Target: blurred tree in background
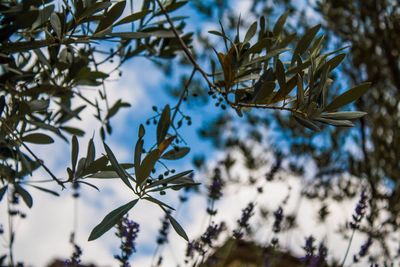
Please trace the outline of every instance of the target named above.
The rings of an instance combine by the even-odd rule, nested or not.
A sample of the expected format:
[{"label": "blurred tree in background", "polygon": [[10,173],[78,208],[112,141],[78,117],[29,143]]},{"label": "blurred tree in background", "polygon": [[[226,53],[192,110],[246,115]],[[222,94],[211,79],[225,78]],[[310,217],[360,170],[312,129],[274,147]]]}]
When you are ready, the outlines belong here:
[{"label": "blurred tree in background", "polygon": [[[378,241],[382,248],[386,259],[394,259],[398,257],[398,250],[393,248],[392,233],[399,228],[399,188],[398,184],[400,167],[399,158],[399,114],[400,62],[399,58],[400,40],[398,33],[400,18],[400,4],[396,1],[337,1],[323,0],[314,2],[306,1],[255,1],[251,5],[252,15],[257,16],[266,13],[270,14],[279,10],[289,10],[295,19],[289,22],[289,28],[307,29],[317,21],[323,25],[327,40],[328,48],[337,48],[345,44],[349,46],[349,52],[344,59],[344,63],[336,70],[337,79],[333,86],[338,90],[344,84],[357,84],[366,80],[372,82],[372,88],[355,104],[354,108],[366,111],[369,116],[363,117],[355,128],[339,128],[329,127],[318,133],[306,131],[295,122],[293,118],[282,113],[266,114],[247,114],[247,125],[243,126],[243,121],[236,125],[234,118],[223,114],[212,122],[213,127],[206,126],[200,133],[203,137],[209,138],[223,150],[235,146],[249,162],[255,162],[251,151],[260,144],[274,149],[277,153],[277,163],[284,157],[287,169],[313,179],[306,179],[307,184],[304,188],[303,195],[309,198],[323,200],[331,198],[338,200],[353,197],[359,186],[367,184],[372,196],[370,202],[371,210],[367,217],[369,226],[362,229],[373,239]],[[252,140],[253,144],[249,147],[249,143],[225,133],[228,125],[233,127],[233,134],[239,128],[247,127],[247,140]],[[233,9],[224,9],[229,1],[220,4],[220,12],[225,12],[225,16],[235,24],[238,20]],[[207,16],[213,17],[210,4],[197,7]],[[316,170],[309,172],[304,162],[315,162]],[[226,160],[232,164],[231,156],[228,152]],[[347,174],[354,175],[350,180]]]},{"label": "blurred tree in background", "polygon": [[[189,108],[198,105],[199,109],[215,106],[217,117],[209,120],[200,132],[201,136],[212,141],[226,156],[212,169],[201,155],[194,158],[194,166],[210,175],[205,187],[209,205],[207,209],[210,221],[205,234],[188,244],[188,262],[200,265],[212,249],[212,242],[225,228],[211,221],[216,212],[214,205],[222,196],[223,184],[246,184],[254,187],[256,194],[262,194],[264,184],[277,179],[287,180],[278,173],[297,174],[304,182],[302,196],[320,201],[322,206],[319,212],[322,222],[328,211],[326,199],[337,201],[355,197],[364,188],[350,227],[352,231],[349,248],[355,231],[360,230],[379,242],[386,259],[394,260],[399,254],[389,244],[389,235],[399,227],[399,146],[399,97],[400,79],[399,50],[400,6],[394,1],[323,1],[301,4],[290,1],[252,1],[249,15],[240,17],[230,1],[194,1],[189,3],[205,21],[219,22],[219,27],[205,35],[187,32],[186,17],[174,15],[187,5],[187,1],[144,0],[139,6],[132,1],[104,1],[82,0],[72,1],[0,1],[0,60],[2,64],[0,74],[1,156],[0,177],[1,181],[0,198],[9,204],[8,217],[25,216],[17,210],[21,198],[29,208],[34,204],[27,186],[55,195],[59,193],[36,185],[31,174],[41,166],[62,189],[70,185],[78,197],[79,185],[96,187],[88,181],[95,178],[119,178],[132,191],[135,198],[111,212],[92,230],[89,241],[98,238],[116,225],[123,250],[118,259],[124,267],[132,253],[138,227],[125,216],[139,201],[150,201],[165,211],[165,219],[179,235],[188,240],[185,231],[171,215],[173,208],[155,197],[155,193],[164,194],[170,189],[178,190],[196,186],[192,171],[169,172],[167,161],[182,159],[191,150],[180,133],[183,122],[192,123],[182,106],[186,102]],[[124,76],[119,70],[124,63],[138,57],[148,58],[173,78],[176,68],[186,71],[178,84],[161,86],[177,98],[175,103],[153,108],[155,115],[142,120],[156,123],[156,139],[144,146],[145,126],[138,127],[133,163],[119,163],[112,150],[104,143],[105,153],[96,159],[93,137],[80,159],[78,137],[86,132],[75,125],[82,111],[90,107],[99,123],[99,131],[103,142],[112,131],[111,119],[120,109],[131,106],[121,99],[110,104],[107,94],[106,81],[115,74]],[[66,178],[57,178],[46,165],[46,159],[40,160],[29,147],[29,143],[42,145],[54,143],[54,135],[71,143],[71,166],[67,168]],[[264,211],[274,217],[272,247],[278,248],[278,233],[295,227],[298,214],[285,214],[280,206],[276,211]],[[254,212],[254,203],[250,202],[245,208],[232,235],[238,239],[252,232],[248,222]],[[10,251],[1,259],[14,267],[12,249],[16,234],[10,226],[8,246]],[[303,249],[308,253],[304,263],[309,264],[314,256],[313,238],[309,236]],[[239,161],[248,171],[248,177],[237,177],[232,170]],[[365,214],[367,198],[369,202],[368,225],[359,225]],[[320,246],[319,266],[323,266],[325,251]],[[131,235],[128,243],[124,229],[129,229]],[[379,259],[379,253],[374,253],[371,262]],[[91,95],[84,90],[89,86],[93,89]],[[82,253],[74,243],[77,257]],[[198,252],[196,258],[189,252]]]}]

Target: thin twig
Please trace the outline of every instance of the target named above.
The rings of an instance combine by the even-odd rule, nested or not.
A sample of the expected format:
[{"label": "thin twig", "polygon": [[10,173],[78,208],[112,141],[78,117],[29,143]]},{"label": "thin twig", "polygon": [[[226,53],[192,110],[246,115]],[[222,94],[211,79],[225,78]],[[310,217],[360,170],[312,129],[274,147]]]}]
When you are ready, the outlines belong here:
[{"label": "thin twig", "polygon": [[171,119],[171,123],[173,123],[176,116],[178,112],[180,106],[184,98],[186,93],[187,93],[189,86],[193,78],[195,73],[196,73],[197,69],[194,67],[191,74],[189,78],[186,82],[184,87],[181,93],[180,97],[176,106],[175,105],[175,109]]},{"label": "thin twig", "polygon": [[160,0],[156,0],[161,10],[165,16],[167,21],[170,25],[172,31],[180,44],[181,47],[189,60],[192,64],[196,70],[200,72],[210,87],[221,93],[221,90],[212,82],[209,79],[206,72],[203,70],[197,62],[193,55],[190,51],[183,40],[180,36],[175,27],[168,13],[165,9],[163,5]]},{"label": "thin twig", "polygon": [[39,162],[39,163],[44,169],[52,178],[55,181],[63,188],[61,189],[65,189],[64,183],[60,181],[51,171],[36,155],[19,137],[15,134],[14,133],[12,129],[2,120],[3,124],[7,129],[8,132],[15,138],[16,138],[19,143],[33,156],[35,160]]}]

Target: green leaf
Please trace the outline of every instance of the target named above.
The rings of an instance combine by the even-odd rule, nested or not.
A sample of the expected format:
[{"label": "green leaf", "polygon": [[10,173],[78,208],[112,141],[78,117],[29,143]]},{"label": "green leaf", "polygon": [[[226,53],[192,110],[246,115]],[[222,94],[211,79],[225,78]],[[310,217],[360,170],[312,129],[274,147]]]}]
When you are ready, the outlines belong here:
[{"label": "green leaf", "polygon": [[49,100],[33,100],[28,102],[28,105],[31,111],[41,111],[47,109],[49,105]]},{"label": "green leaf", "polygon": [[126,39],[138,39],[151,37],[168,38],[174,38],[175,36],[173,32],[168,30],[154,30],[156,31],[146,32],[115,32],[108,34],[108,35],[112,37],[116,37]]},{"label": "green leaf", "polygon": [[39,133],[32,133],[34,134],[29,134],[24,136],[22,139],[22,141],[31,143],[40,144],[49,144],[54,143],[54,140],[49,136],[45,134]]},{"label": "green leaf", "polygon": [[176,210],[174,208],[157,199],[150,196],[147,196],[142,198],[153,203],[157,204],[157,205],[165,207],[172,210]]},{"label": "green leaf", "polygon": [[18,184],[14,184],[15,188],[18,193],[22,198],[27,206],[30,208],[31,208],[33,204],[33,200],[29,192],[24,189],[23,187]]},{"label": "green leaf", "polygon": [[338,109],[339,108],[356,100],[364,94],[366,93],[369,88],[371,83],[364,83],[350,89],[344,93],[334,99],[325,109],[325,110],[329,111],[333,111]]},{"label": "green leaf", "polygon": [[190,171],[185,171],[181,173],[174,175],[165,179],[159,180],[154,182],[150,184],[147,188],[152,188],[161,185],[165,184],[174,183],[176,180],[186,176],[193,172],[192,170],[188,170]]},{"label": "green leaf", "polygon": [[77,137],[74,135],[72,138],[72,144],[71,157],[72,171],[75,172],[76,168],[77,161],[79,152],[79,143]]},{"label": "green leaf", "polygon": [[354,125],[351,121],[347,120],[339,120],[331,119],[321,118],[319,117],[314,119],[316,120],[323,123],[328,124],[335,126],[348,127],[353,127]]},{"label": "green leaf", "polygon": [[302,55],[308,48],[318,32],[322,26],[319,24],[313,27],[308,30],[307,31],[299,41],[294,51],[294,54]]},{"label": "green leaf", "polygon": [[87,241],[91,241],[97,239],[109,230],[120,221],[125,214],[136,205],[139,199],[136,199],[114,210],[107,215],[105,217],[92,231]]},{"label": "green leaf", "polygon": [[87,152],[85,164],[85,168],[86,168],[94,161],[95,157],[95,146],[93,140],[93,138],[91,138],[89,142]]},{"label": "green leaf", "polygon": [[6,193],[8,188],[8,185],[6,185],[0,189],[0,203],[2,199]]},{"label": "green leaf", "polygon": [[169,105],[166,105],[161,114],[157,127],[157,144],[159,145],[165,138],[168,132],[169,126],[170,128],[171,118],[170,109]]},{"label": "green leaf", "polygon": [[243,45],[247,43],[253,38],[257,31],[257,21],[253,23],[249,28],[245,36],[243,43]]},{"label": "green leaf", "polygon": [[259,80],[255,83],[254,88],[254,96],[252,101],[255,103],[268,103],[271,97],[276,85],[274,80],[275,76],[272,70],[273,69],[268,69],[263,73]]},{"label": "green leaf", "polygon": [[151,10],[150,10],[146,9],[148,10],[143,10],[139,12],[134,13],[120,20],[116,23],[113,25],[115,26],[124,24],[129,23],[131,23],[137,20],[139,20],[143,18],[148,14],[149,14]]},{"label": "green leaf", "polygon": [[137,142],[135,146],[134,162],[135,172],[137,173],[139,170],[141,162],[141,156],[142,154],[144,141],[140,138]]},{"label": "green leaf", "polygon": [[117,172],[113,171],[102,171],[95,173],[88,176],[86,177],[88,178],[92,178],[109,179],[118,178],[120,177]]},{"label": "green leaf", "polygon": [[282,31],[285,23],[289,14],[289,11],[286,11],[285,13],[280,16],[274,26],[273,30],[273,34],[275,37],[279,35]]},{"label": "green leaf", "polygon": [[83,19],[91,16],[94,14],[111,6],[111,2],[97,2],[99,3],[94,3],[87,7],[82,13],[83,14],[78,14],[79,19],[77,20],[81,20]]},{"label": "green leaf", "polygon": [[141,124],[140,123],[138,134],[138,138],[143,138],[145,134],[145,129],[143,125]]},{"label": "green leaf", "polygon": [[329,70],[331,71],[337,67],[344,59],[346,56],[346,54],[344,53],[340,54],[339,54],[335,56],[326,62],[325,64],[329,66]]},{"label": "green leaf", "polygon": [[304,94],[303,79],[301,75],[299,74],[297,74],[297,107],[300,108],[304,102]]},{"label": "green leaf", "polygon": [[140,166],[136,171],[136,176],[137,180],[136,181],[139,186],[143,185],[147,179],[150,175],[151,172],[160,156],[160,153],[158,149],[155,149],[148,153],[144,159],[143,160]]},{"label": "green leaf", "polygon": [[276,63],[276,76],[280,87],[280,91],[285,92],[286,92],[287,85],[286,84],[286,79],[284,66],[282,62],[278,59]]},{"label": "green leaf", "polygon": [[103,156],[99,158],[90,163],[84,170],[82,174],[82,175],[93,174],[91,173],[96,173],[105,169],[107,165],[108,161],[108,158],[105,156]]},{"label": "green leaf", "polygon": [[161,207],[165,212],[171,224],[178,235],[179,235],[187,241],[189,241],[189,239],[186,233],[182,227],[163,207]]},{"label": "green leaf", "polygon": [[323,118],[337,120],[352,120],[360,118],[366,115],[367,114],[366,112],[354,111],[347,111],[345,112],[338,112],[326,113],[322,113],[321,116]]},{"label": "green leaf", "polygon": [[174,148],[170,150],[163,154],[161,158],[168,160],[176,160],[184,157],[190,152],[190,148],[188,147],[179,147],[176,149]]},{"label": "green leaf", "polygon": [[122,167],[120,165],[116,159],[113,153],[109,147],[104,142],[105,151],[106,149],[107,156],[111,163],[114,169],[122,180],[129,188],[133,190],[133,188],[129,181],[128,177],[126,173]]},{"label": "green leaf", "polygon": [[321,130],[320,127],[311,121],[301,117],[295,114],[293,116],[297,122],[305,127],[310,129],[314,131],[319,131]]},{"label": "green leaf", "polygon": [[85,132],[82,130],[78,128],[66,126],[63,126],[59,128],[65,131],[70,134],[78,136],[84,136]]},{"label": "green leaf", "polygon": [[62,25],[59,16],[58,17],[57,13],[52,13],[50,17],[50,23],[52,27],[58,38],[62,38]]}]

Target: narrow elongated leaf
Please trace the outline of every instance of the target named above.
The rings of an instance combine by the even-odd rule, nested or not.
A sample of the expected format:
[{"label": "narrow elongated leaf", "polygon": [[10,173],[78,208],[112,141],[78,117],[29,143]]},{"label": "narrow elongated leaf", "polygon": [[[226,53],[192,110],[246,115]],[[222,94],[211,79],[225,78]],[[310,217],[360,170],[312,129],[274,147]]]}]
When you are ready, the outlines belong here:
[{"label": "narrow elongated leaf", "polygon": [[352,120],[360,118],[366,115],[367,114],[366,112],[354,111],[348,111],[344,112],[340,112],[322,113],[321,116],[322,118],[338,120]]},{"label": "narrow elongated leaf", "polygon": [[294,54],[302,55],[308,48],[318,32],[322,26],[319,24],[315,26],[306,31],[306,32],[303,36],[299,41],[294,51]]},{"label": "narrow elongated leaf", "polygon": [[145,129],[143,125],[141,124],[140,123],[138,134],[138,138],[143,138],[145,134]]},{"label": "narrow elongated leaf", "polygon": [[332,71],[334,69],[343,61],[346,56],[346,54],[342,53],[343,54],[339,54],[335,56],[329,60],[324,64],[326,64],[328,65],[330,70]]},{"label": "narrow elongated leaf", "polygon": [[149,185],[147,188],[152,188],[160,185],[172,183],[176,180],[186,176],[193,172],[193,170],[188,170],[190,171],[187,171],[177,174],[165,179],[156,181]]},{"label": "narrow elongated leaf", "polygon": [[143,18],[148,14],[150,13],[150,10],[142,10],[142,11],[134,13],[120,20],[116,23],[113,25],[115,26],[124,24],[129,23],[131,23],[137,20],[139,20]]},{"label": "narrow elongated leaf", "polygon": [[286,92],[286,87],[287,89],[286,83],[286,79],[284,66],[282,62],[278,59],[276,63],[276,75],[280,88],[280,90]]},{"label": "narrow elongated leaf", "polygon": [[187,241],[189,241],[189,239],[186,233],[182,227],[163,207],[162,208],[165,212],[171,224],[178,235],[179,235]]},{"label": "narrow elongated leaf", "polygon": [[276,36],[280,35],[280,34],[282,31],[285,23],[289,14],[289,11],[286,11],[285,13],[280,16],[274,26],[273,31],[273,35]]},{"label": "narrow elongated leaf", "polygon": [[87,7],[82,13],[82,14],[77,15],[79,16],[79,20],[91,16],[91,15],[96,13],[109,7],[110,5],[111,7],[111,2],[97,2],[99,3],[94,3]]},{"label": "narrow elongated leaf", "polygon": [[87,176],[87,178],[93,178],[106,179],[110,179],[119,178],[119,176],[117,172],[113,171],[102,171],[95,173],[91,175]]},{"label": "narrow elongated leaf", "polygon": [[8,185],[6,185],[0,189],[0,203],[2,199],[6,193],[8,188]]},{"label": "narrow elongated leaf", "polygon": [[137,183],[139,186],[143,185],[149,176],[151,172],[160,156],[159,150],[155,148],[155,150],[150,151],[143,160],[139,168],[136,172]]},{"label": "narrow elongated leaf", "polygon": [[174,148],[168,151],[164,154],[163,154],[161,158],[168,160],[176,160],[184,157],[190,152],[190,148],[188,147],[180,147],[176,149]]},{"label": "narrow elongated leaf", "polygon": [[153,203],[157,204],[157,205],[165,207],[172,210],[176,210],[174,208],[159,200],[150,196],[146,196],[148,197],[144,197],[142,198]]},{"label": "narrow elongated leaf", "polygon": [[27,206],[30,208],[31,208],[33,204],[33,200],[29,192],[24,189],[23,187],[18,184],[15,184],[15,188],[18,193],[22,198]]},{"label": "narrow elongated leaf", "polygon": [[108,36],[121,38],[126,39],[138,39],[150,37],[169,38],[174,38],[175,36],[173,32],[172,31],[162,30],[156,30],[158,31],[144,32],[117,32],[108,34]]},{"label": "narrow elongated leaf", "polygon": [[257,21],[253,23],[249,28],[245,36],[243,43],[244,44],[248,43],[254,36],[256,34],[257,30]]},{"label": "narrow elongated leaf", "polygon": [[169,126],[170,128],[171,118],[170,109],[169,105],[166,105],[161,114],[157,127],[157,144],[159,145],[165,138],[168,132]]},{"label": "narrow elongated leaf", "polygon": [[167,138],[161,142],[158,146],[158,148],[160,152],[160,154],[164,153],[165,150],[169,147],[171,143],[175,140],[176,136],[171,136]]},{"label": "narrow elongated leaf", "polygon": [[32,133],[34,134],[29,134],[24,136],[22,139],[22,141],[31,143],[40,144],[49,144],[54,143],[54,139],[49,136],[45,134],[41,133]]},{"label": "narrow elongated leaf", "polygon": [[319,131],[321,130],[320,127],[311,121],[303,118],[297,115],[294,115],[295,120],[300,124],[314,131]]},{"label": "narrow elongated leaf", "polygon": [[333,111],[338,109],[339,108],[356,100],[360,97],[365,93],[366,93],[369,88],[371,83],[364,83],[350,89],[344,93],[335,98],[325,109],[325,110],[329,111]]},{"label": "narrow elongated leaf", "polygon": [[354,125],[351,121],[347,120],[338,120],[322,118],[318,117],[320,118],[315,118],[315,120],[316,120],[323,123],[328,124],[335,126],[348,127],[353,127]]},{"label": "narrow elongated leaf", "polygon": [[94,161],[95,157],[95,146],[93,140],[93,138],[91,138],[89,142],[88,147],[86,158],[85,167],[86,168]]},{"label": "narrow elongated leaf", "polygon": [[105,151],[106,149],[107,156],[111,163],[114,169],[122,180],[129,188],[133,190],[133,188],[129,181],[128,177],[126,173],[122,167],[120,165],[116,159],[111,149],[104,143]]},{"label": "narrow elongated leaf", "polygon": [[50,23],[52,27],[58,38],[62,38],[62,25],[59,17],[56,13],[52,13],[50,17]]},{"label": "narrow elongated leaf", "polygon": [[76,168],[77,160],[79,152],[79,145],[77,137],[74,135],[72,138],[72,146],[71,155],[72,171],[75,172]]},{"label": "narrow elongated leaf", "polygon": [[28,184],[28,185],[37,189],[44,192],[51,194],[55,196],[60,196],[59,193],[56,192],[52,190],[38,186],[30,184]]},{"label": "narrow elongated leaf", "polygon": [[111,26],[122,14],[125,8],[126,2],[127,1],[120,1],[115,4],[112,7],[106,14],[105,16],[100,22],[95,32],[96,33],[100,32]]},{"label": "narrow elongated leaf", "polygon": [[139,199],[136,199],[114,210],[107,215],[105,217],[92,231],[87,241],[91,241],[97,239],[109,230],[120,221],[125,214],[137,204],[138,200]]},{"label": "narrow elongated leaf", "polygon": [[141,139],[139,139],[136,144],[135,148],[134,161],[135,172],[137,173],[139,170],[141,162],[141,158],[143,147],[143,143],[145,142]]},{"label": "narrow elongated leaf", "polygon": [[301,75],[299,74],[297,74],[297,107],[300,108],[304,102],[304,94],[303,79]]},{"label": "narrow elongated leaf", "polygon": [[86,167],[85,168],[82,174],[83,175],[85,175],[98,172],[103,170],[106,168],[108,161],[107,157],[105,156],[103,156],[95,160]]}]

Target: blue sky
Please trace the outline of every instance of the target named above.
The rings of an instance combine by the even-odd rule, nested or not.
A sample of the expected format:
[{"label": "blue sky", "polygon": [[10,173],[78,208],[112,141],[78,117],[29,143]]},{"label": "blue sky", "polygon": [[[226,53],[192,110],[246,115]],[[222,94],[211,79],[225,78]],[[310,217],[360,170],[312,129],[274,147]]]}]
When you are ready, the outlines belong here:
[{"label": "blue sky", "polygon": [[[107,84],[109,95],[114,102],[119,98],[132,104],[131,108],[122,110],[112,121],[114,131],[107,141],[120,162],[131,162],[139,124],[143,123],[154,114],[152,110],[153,105],[161,107],[168,103],[173,106],[175,102],[163,91],[163,84],[172,83],[179,75],[170,78],[166,77],[149,61],[139,57],[123,66],[123,76]],[[16,238],[15,255],[17,260],[22,260],[35,266],[42,266],[55,257],[67,258],[71,253],[71,246],[68,242],[70,232],[73,228],[73,218],[74,202],[70,190],[63,192],[59,199],[31,189],[34,199],[34,207],[29,211],[27,219],[18,223],[18,234]],[[132,195],[118,179],[108,181],[94,181],[103,191],[99,193],[88,187],[82,187],[82,196],[79,200],[77,215],[78,221],[77,242],[84,248],[83,258],[84,262],[95,262],[103,266],[116,266],[116,262],[113,258],[113,253],[119,246],[112,230],[99,239],[90,243],[86,241],[91,230],[108,212],[132,199]],[[141,224],[138,242],[138,253],[133,256],[133,266],[149,266],[155,245],[156,234],[163,214],[158,208],[146,203],[141,203],[131,211],[130,216]],[[207,120],[220,111],[211,104],[210,106],[186,110],[194,121],[192,127],[183,127],[181,133],[190,144],[191,152],[189,156],[173,165],[179,172],[192,168],[190,161],[193,155],[199,153],[207,153],[208,165],[212,166],[220,156],[220,152],[214,150],[208,142],[200,140],[196,130]],[[217,216],[215,220],[228,220],[228,225],[233,227],[242,209],[254,195],[254,188],[240,188],[228,187],[225,199],[217,204],[225,212]],[[69,145],[59,139],[55,144],[47,147],[33,146],[38,155],[45,159],[46,164],[61,177],[65,177],[70,155]],[[180,210],[176,216],[192,239],[202,232],[201,223],[204,217],[205,199],[200,196],[195,196],[184,209]],[[321,238],[328,238],[340,254],[343,250],[343,243],[337,235],[324,234],[324,229],[309,226],[302,228],[299,233],[295,233],[286,238],[296,244],[301,244],[305,235],[313,233]],[[98,137],[98,125],[89,111],[84,113],[82,122],[75,121],[76,125],[83,126],[87,131],[87,135],[79,140],[82,145],[81,151],[85,151],[87,142],[91,136],[91,131],[95,131],[95,138],[98,155],[103,152],[101,143]],[[166,267],[182,258],[185,242],[174,233],[171,233],[172,242],[165,247]],[[204,18],[198,16],[189,6],[179,13],[190,16],[187,21],[188,29],[196,31],[200,29],[204,34],[209,29],[218,27],[216,22],[204,22]],[[268,203],[271,209],[277,206],[286,195],[287,187],[283,184],[271,184],[266,198],[256,200],[262,203]],[[332,219],[331,224],[351,216],[353,203],[349,202],[332,207],[340,215]],[[236,0],[231,2],[235,10],[245,18],[250,2],[245,0]],[[5,201],[0,204],[0,221],[7,230]],[[301,212],[312,217],[310,207],[317,208],[313,203],[305,201]],[[178,193],[173,192],[163,198],[176,207]],[[154,125],[146,127],[148,135],[147,142],[154,139]],[[267,239],[270,227],[262,226],[259,235]],[[47,174],[39,170],[32,178],[37,179],[47,178]],[[298,180],[292,178],[290,182],[295,190],[302,188]],[[309,225],[309,219],[306,215],[302,221],[304,225]],[[205,174],[197,174],[195,178],[202,181]],[[245,171],[238,166],[237,173],[246,175]],[[357,248],[361,240],[356,239],[353,247]],[[190,74],[190,69],[179,70],[179,72]],[[297,200],[294,196],[290,205],[294,206]]]}]

